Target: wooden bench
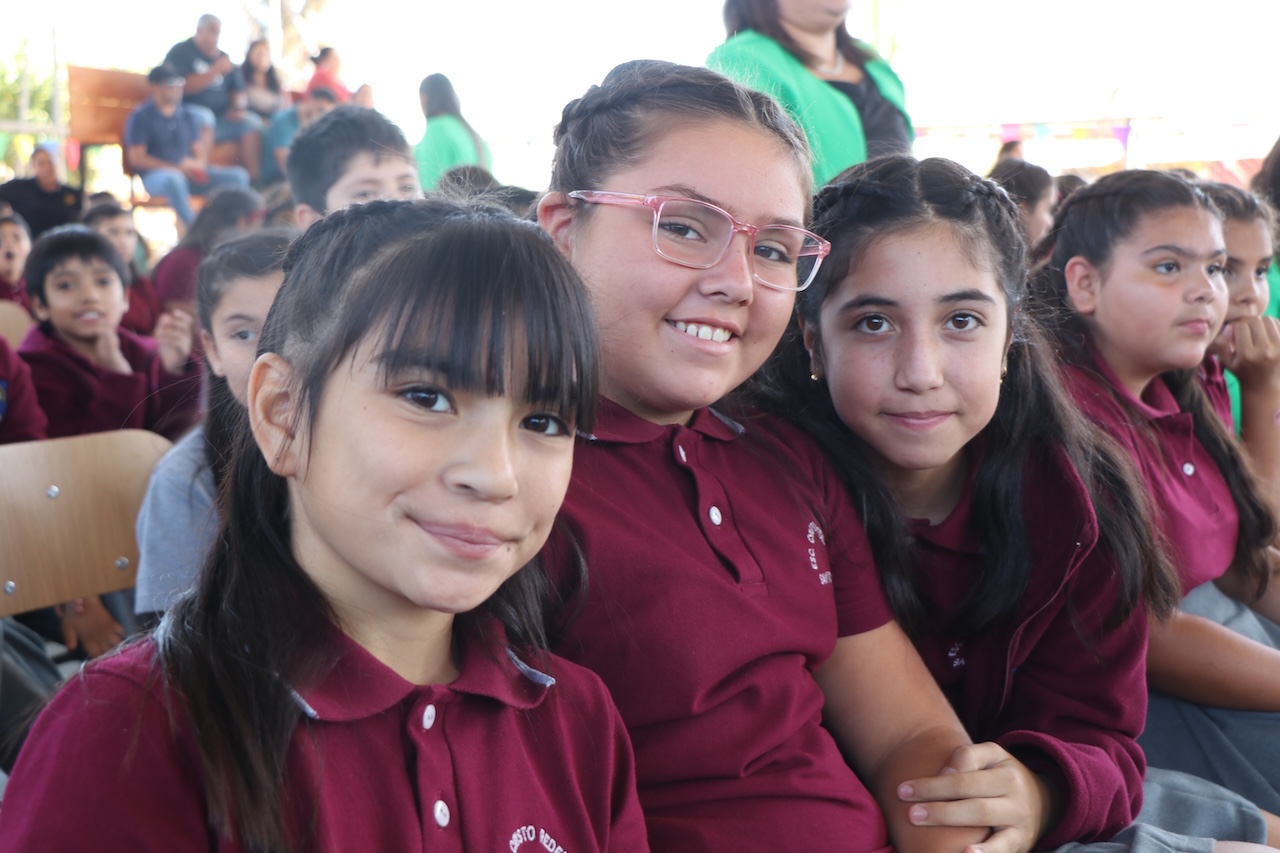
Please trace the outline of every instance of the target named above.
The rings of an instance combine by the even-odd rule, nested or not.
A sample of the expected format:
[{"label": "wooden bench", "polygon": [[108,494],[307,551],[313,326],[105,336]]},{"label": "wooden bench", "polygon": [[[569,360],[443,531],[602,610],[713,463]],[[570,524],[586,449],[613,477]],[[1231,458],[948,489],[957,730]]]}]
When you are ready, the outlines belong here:
[{"label": "wooden bench", "polygon": [[[168,207],[168,201],[162,197],[150,197],[137,187],[140,183],[130,166],[124,147],[124,131],[130,114],[150,97],[150,88],[145,74],[114,69],[102,69],[68,65],[69,115],[69,135],[84,147],[113,145],[121,147],[125,172],[130,178],[130,204],[134,206]],[[235,163],[234,144],[229,148],[218,146],[210,155],[211,162],[230,165]],[[87,190],[86,157],[80,157],[81,185]],[[193,206],[198,206],[200,197],[193,196]]]}]

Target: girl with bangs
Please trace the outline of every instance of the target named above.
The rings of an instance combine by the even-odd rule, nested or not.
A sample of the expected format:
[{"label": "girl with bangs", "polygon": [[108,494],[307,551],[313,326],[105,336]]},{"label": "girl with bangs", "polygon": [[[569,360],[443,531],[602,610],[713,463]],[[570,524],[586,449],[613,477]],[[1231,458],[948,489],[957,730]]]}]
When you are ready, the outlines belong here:
[{"label": "girl with bangs", "polygon": [[[170,610],[154,634],[91,666],[45,708],[18,762],[0,817],[0,849],[328,850],[475,849],[647,850],[626,731],[597,677],[546,652],[541,609],[544,581],[536,559],[569,483],[575,429],[592,426],[597,358],[593,322],[580,281],[542,233],[504,213],[437,202],[377,202],[332,214],[293,244],[249,380],[247,415],[237,426],[238,447],[220,493],[222,527],[194,590]],[[79,820],[67,820],[61,802],[74,803]]]}]

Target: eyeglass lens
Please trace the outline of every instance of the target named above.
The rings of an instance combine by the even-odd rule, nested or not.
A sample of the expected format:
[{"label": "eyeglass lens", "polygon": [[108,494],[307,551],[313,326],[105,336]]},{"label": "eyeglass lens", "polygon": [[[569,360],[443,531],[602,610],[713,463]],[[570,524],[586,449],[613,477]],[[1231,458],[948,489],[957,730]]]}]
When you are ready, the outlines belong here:
[{"label": "eyeglass lens", "polygon": [[[693,201],[667,200],[661,205],[654,232],[654,247],[659,254],[675,262],[704,268],[715,264],[723,254],[734,233],[732,220],[716,208]],[[798,289],[807,284],[819,259],[816,254],[817,244],[801,230],[781,226],[761,227],[755,238],[752,249],[753,272],[762,282],[784,289]]]}]

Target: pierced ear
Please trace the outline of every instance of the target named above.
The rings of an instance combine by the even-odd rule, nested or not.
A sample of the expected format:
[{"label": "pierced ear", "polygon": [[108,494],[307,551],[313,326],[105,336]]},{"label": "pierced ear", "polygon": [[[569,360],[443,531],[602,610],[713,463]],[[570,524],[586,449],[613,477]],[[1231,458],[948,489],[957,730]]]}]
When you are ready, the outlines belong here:
[{"label": "pierced ear", "polygon": [[216,376],[225,378],[226,374],[225,368],[217,351],[216,343],[213,337],[207,330],[201,329],[200,334],[201,347],[211,370]]},{"label": "pierced ear", "polygon": [[539,224],[552,240],[565,256],[571,256],[571,235],[574,222],[574,207],[571,199],[563,192],[553,191],[545,194],[539,201],[537,208],[537,218]]},{"label": "pierced ear", "polygon": [[295,205],[295,219],[297,226],[301,231],[305,231],[313,224],[324,218],[324,214],[317,211],[309,205],[304,203],[299,203]]},{"label": "pierced ear", "polygon": [[1092,263],[1082,256],[1075,256],[1068,261],[1063,270],[1067,289],[1067,299],[1071,308],[1081,315],[1090,315],[1096,310],[1097,294],[1102,282],[1101,273]]},{"label": "pierced ear", "polygon": [[816,381],[824,377],[824,367],[820,343],[815,326],[807,322],[801,317],[797,317],[802,333],[803,342],[810,358],[811,377]]},{"label": "pierced ear", "polygon": [[292,383],[292,366],[278,354],[266,353],[258,358],[250,372],[247,395],[247,405],[252,433],[271,470],[282,477],[296,476],[298,468],[298,452],[295,432],[296,408]]}]

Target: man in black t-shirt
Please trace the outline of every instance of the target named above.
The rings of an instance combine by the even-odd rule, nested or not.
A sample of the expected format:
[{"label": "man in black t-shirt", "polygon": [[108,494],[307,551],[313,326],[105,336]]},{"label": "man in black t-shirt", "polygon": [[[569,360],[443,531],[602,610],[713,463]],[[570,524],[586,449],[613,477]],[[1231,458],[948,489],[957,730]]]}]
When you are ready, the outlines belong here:
[{"label": "man in black t-shirt", "polygon": [[173,46],[166,56],[164,64],[172,66],[185,78],[184,103],[211,132],[205,139],[210,148],[219,143],[235,142],[237,146],[237,161],[249,171],[252,178],[256,179],[260,168],[262,120],[247,108],[247,98],[243,77],[228,55],[217,46],[222,24],[216,16],[205,14],[200,17],[195,36]]},{"label": "man in black t-shirt", "polygon": [[81,213],[82,199],[80,190],[60,183],[51,150],[43,146],[35,149],[30,162],[33,174],[31,178],[19,178],[0,185],[0,199],[6,202],[28,222],[33,240],[45,231],[56,226],[78,221]]}]

